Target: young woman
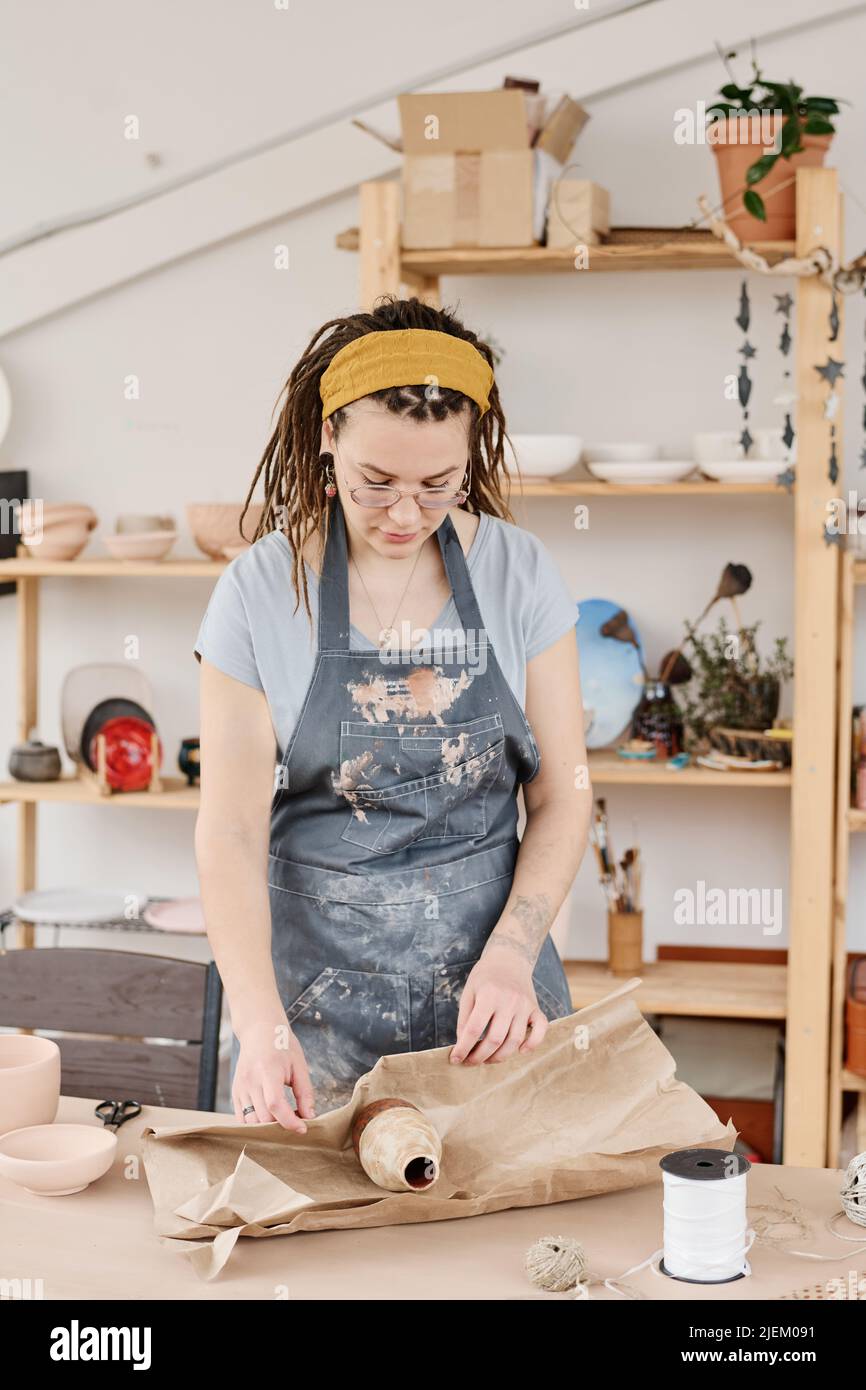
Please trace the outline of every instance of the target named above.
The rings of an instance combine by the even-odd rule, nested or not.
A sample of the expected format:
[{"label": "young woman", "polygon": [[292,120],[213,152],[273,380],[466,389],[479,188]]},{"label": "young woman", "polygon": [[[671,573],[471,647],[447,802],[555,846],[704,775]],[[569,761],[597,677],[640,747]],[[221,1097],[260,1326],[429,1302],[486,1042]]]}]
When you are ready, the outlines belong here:
[{"label": "young woman", "polygon": [[[488,347],[451,315],[417,301],[385,298],[374,311],[328,321],[315,335],[287,381],[279,417],[247,496],[262,476],[265,504],[253,545],[230,563],[213,591],[194,650],[201,664],[201,801],[196,830],[196,854],[208,932],[232,1012],[232,1099],[237,1118],[305,1131],[304,1119],[348,1102],[356,1079],[386,1054],[451,1045],[450,1062],[466,1065],[496,1063],[541,1044],[549,1021],[572,1011],[566,977],[548,932],[584,852],[592,795],[576,772],[586,762],[572,600],[543,544],[513,524],[503,495],[505,426]],[[526,824],[519,841],[517,791],[523,784]]]}]

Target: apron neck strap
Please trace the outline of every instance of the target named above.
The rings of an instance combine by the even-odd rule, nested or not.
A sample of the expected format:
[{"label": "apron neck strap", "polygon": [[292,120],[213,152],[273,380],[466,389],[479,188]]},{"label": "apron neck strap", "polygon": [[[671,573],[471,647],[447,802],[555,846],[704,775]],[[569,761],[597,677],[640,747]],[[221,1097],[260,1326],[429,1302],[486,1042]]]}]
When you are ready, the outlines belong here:
[{"label": "apron neck strap", "polygon": [[[348,551],[344,515],[340,499],[336,496],[331,505],[327,540],[319,583],[318,650],[323,651],[348,650],[350,645],[349,593],[348,582]],[[446,513],[445,517],[435,533],[456,606],[464,631],[474,633],[474,641],[480,643],[484,638],[484,626],[469,574],[463,549],[450,515]]]}]

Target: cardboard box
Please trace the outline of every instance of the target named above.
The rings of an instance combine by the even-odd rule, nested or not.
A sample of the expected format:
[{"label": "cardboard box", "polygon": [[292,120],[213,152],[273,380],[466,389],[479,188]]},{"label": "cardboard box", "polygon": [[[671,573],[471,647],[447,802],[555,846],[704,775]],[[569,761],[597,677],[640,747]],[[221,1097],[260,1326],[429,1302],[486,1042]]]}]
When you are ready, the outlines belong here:
[{"label": "cardboard box", "polygon": [[579,244],[597,245],[610,229],[609,191],[588,180],[563,178],[551,186],[548,206],[546,244],[551,247],[571,247]]},{"label": "cardboard box", "polygon": [[[542,237],[547,198],[538,194],[550,184],[549,160],[565,162],[588,114],[572,99],[563,97],[539,134],[534,150],[529,143],[528,118],[524,92],[518,88],[478,92],[405,94],[398,97],[404,158],[402,245],[407,248],[439,248],[457,246],[510,247],[532,245]],[[539,183],[539,166],[545,170]]]}]

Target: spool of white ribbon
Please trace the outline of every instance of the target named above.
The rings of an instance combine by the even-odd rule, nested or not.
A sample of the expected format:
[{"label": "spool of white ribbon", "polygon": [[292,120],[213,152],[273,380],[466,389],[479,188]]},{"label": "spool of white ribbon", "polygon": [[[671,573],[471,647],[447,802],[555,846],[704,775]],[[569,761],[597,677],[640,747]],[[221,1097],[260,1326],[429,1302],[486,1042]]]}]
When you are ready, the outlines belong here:
[{"label": "spool of white ribbon", "polygon": [[663,1170],[664,1198],[664,1271],[673,1277],[692,1281],[711,1282],[728,1280],[751,1272],[745,1255],[752,1242],[748,1238],[746,1209],[747,1195],[747,1170],[727,1176],[721,1171],[717,1179],[687,1177]]}]

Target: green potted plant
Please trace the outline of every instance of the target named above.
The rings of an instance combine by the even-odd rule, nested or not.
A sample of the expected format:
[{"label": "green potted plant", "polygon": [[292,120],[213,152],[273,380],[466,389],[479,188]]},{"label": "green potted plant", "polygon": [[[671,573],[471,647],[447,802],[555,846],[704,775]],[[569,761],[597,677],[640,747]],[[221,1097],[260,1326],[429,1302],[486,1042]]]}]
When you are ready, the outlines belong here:
[{"label": "green potted plant", "polygon": [[791,240],[795,237],[795,172],[798,167],[821,167],[835,131],[833,119],[839,112],[840,98],[804,95],[804,88],[792,81],[770,81],[764,77],[752,52],[752,78],[743,84],[732,73],[729,62],[737,57],[737,51],[719,52],[731,80],[720,88],[719,96],[708,109],[707,139],[718,161],[723,217],[743,242]]},{"label": "green potted plant", "polygon": [[716,729],[743,730],[759,734],[771,727],[777,716],[782,685],[793,676],[793,663],[788,653],[786,638],[777,638],[770,656],[762,661],[755,640],[760,623],[734,629],[721,617],[715,631],[699,635],[694,624],[686,622],[688,659],[693,675],[688,690],[684,691],[682,709],[687,728],[686,745],[701,752],[719,741],[712,737]]}]

